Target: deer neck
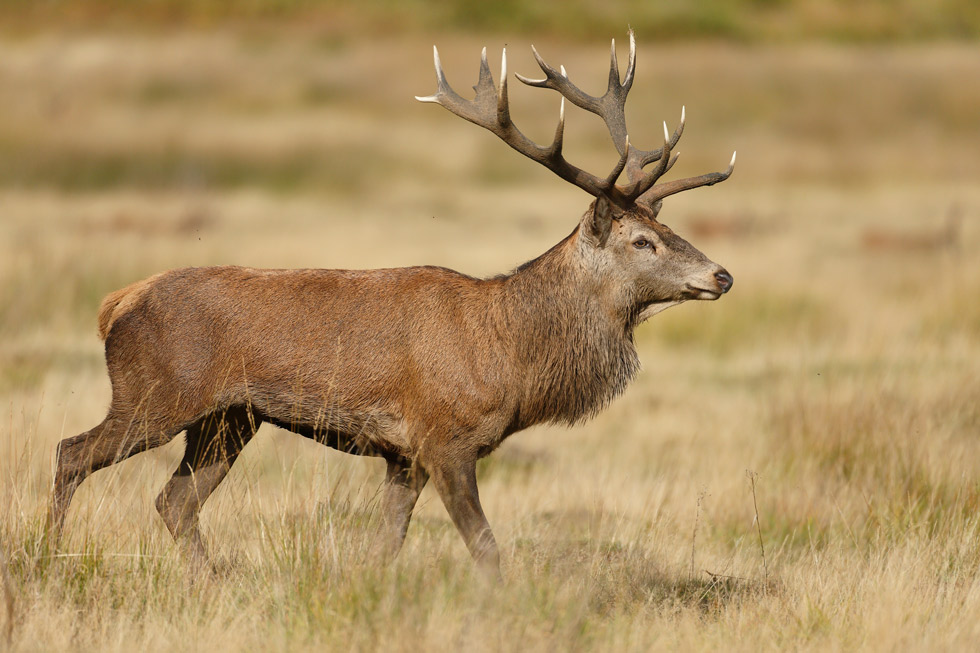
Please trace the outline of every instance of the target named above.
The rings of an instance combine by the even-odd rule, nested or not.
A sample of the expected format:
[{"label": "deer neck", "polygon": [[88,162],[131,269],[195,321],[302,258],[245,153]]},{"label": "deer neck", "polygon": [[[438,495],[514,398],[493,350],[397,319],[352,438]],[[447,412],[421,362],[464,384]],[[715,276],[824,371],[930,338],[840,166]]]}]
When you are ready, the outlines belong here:
[{"label": "deer neck", "polygon": [[549,251],[519,268],[503,280],[503,300],[500,305],[514,373],[522,389],[518,420],[521,428],[542,422],[573,424],[594,415],[624,390],[637,371],[639,364],[633,341],[636,314],[599,275],[577,257],[574,233]]}]

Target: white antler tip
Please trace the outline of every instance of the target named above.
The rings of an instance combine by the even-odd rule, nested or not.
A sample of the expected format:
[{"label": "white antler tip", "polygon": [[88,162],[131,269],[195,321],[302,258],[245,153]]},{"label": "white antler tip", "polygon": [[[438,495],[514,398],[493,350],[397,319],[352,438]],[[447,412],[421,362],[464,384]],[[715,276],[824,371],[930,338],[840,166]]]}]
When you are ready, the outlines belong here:
[{"label": "white antler tip", "polygon": [[664,134],[665,140],[669,140],[670,137],[669,132],[666,121],[664,121],[663,124]]},{"label": "white antler tip", "polygon": [[737,151],[733,151],[733,155],[730,162],[730,166],[734,166],[736,158]]},{"label": "white antler tip", "polygon": [[561,98],[560,109],[560,122],[562,123],[564,122],[565,110],[565,98],[563,97]]},{"label": "white antler tip", "polygon": [[443,76],[440,57],[437,48],[434,44],[433,48],[433,52],[434,66],[436,71],[437,77],[442,78]]},{"label": "white antler tip", "polygon": [[564,66],[562,65],[560,65],[560,70],[563,77],[567,78],[567,74]]},{"label": "white antler tip", "polygon": [[686,118],[686,106],[682,105],[681,122],[682,123],[684,123]]}]

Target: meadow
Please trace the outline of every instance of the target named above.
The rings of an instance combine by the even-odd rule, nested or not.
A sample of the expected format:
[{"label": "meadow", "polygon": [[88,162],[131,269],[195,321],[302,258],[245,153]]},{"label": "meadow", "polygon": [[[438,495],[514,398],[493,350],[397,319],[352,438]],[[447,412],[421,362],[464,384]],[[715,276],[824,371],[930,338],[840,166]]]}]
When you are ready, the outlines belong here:
[{"label": "meadow", "polygon": [[[686,105],[687,125],[673,177],[723,169],[735,148],[739,159],[730,181],[667,199],[661,219],[734,274],[735,288],[718,302],[688,303],[657,316],[636,331],[643,371],[626,393],[597,418],[576,428],[536,428],[511,438],[480,466],[481,497],[503,554],[505,583],[490,587],[475,574],[467,551],[432,488],[425,489],[398,561],[379,569],[368,556],[383,462],[347,457],[266,424],[202,512],[203,530],[220,569],[216,580],[194,582],[152,504],[183,452],[181,439],[92,476],[75,495],[62,547],[51,549],[42,532],[56,443],[101,421],[110,393],[95,322],[99,301],[109,291],[163,269],[192,265],[366,268],[435,263],[480,276],[504,272],[543,252],[570,232],[590,199],[473,125],[412,98],[435,90],[430,48],[437,41],[450,83],[460,92],[475,83],[481,46],[488,45],[495,74],[500,45],[509,43],[510,70],[534,75],[530,43],[593,93],[604,87],[608,49],[596,42],[485,32],[386,34],[383,39],[260,31],[184,30],[142,33],[34,29],[0,40],[0,501],[0,552],[6,560],[0,613],[0,650],[312,650],[969,650],[980,644],[980,261],[980,159],[980,61],[972,44],[659,42],[638,33],[638,71],[628,107],[632,142],[652,149]],[[570,109],[565,149],[570,160],[602,174],[617,158],[599,119]],[[514,121],[540,143],[550,138],[559,107],[555,94],[511,82]]]}]

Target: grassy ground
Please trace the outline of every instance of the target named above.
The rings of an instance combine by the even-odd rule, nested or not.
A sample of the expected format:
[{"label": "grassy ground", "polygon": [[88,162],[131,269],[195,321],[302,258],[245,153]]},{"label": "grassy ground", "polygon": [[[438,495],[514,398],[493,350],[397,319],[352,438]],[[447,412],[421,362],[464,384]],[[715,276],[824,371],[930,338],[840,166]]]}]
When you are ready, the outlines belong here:
[{"label": "grassy ground", "polygon": [[[676,175],[722,168],[737,147],[738,167],[730,182],[669,199],[661,218],[735,274],[735,289],[718,302],[683,305],[654,318],[636,334],[644,370],[623,398],[590,424],[574,429],[537,428],[513,437],[479,470],[484,505],[503,549],[506,583],[492,589],[473,576],[466,550],[431,488],[424,492],[402,555],[391,569],[376,569],[366,557],[383,468],[378,461],[347,458],[265,425],[203,512],[203,525],[222,572],[217,582],[191,583],[152,504],[181,453],[179,440],[91,477],[75,497],[62,550],[47,549],[40,527],[50,486],[53,446],[101,420],[110,395],[94,323],[100,297],[125,283],[168,267],[230,263],[258,266],[374,267],[434,263],[481,275],[502,272],[544,251],[571,230],[588,199],[480,130],[411,97],[434,89],[428,39],[405,37],[369,41],[204,33],[158,36],[41,34],[0,42],[0,496],[0,548],[10,572],[0,618],[0,647],[15,650],[214,650],[233,649],[548,650],[969,649],[980,641],[980,262],[971,253],[980,241],[977,145],[980,140],[980,63],[971,47],[654,45],[639,34],[639,72],[631,100],[631,138],[642,148],[656,145],[662,118],[674,124],[684,103],[689,118]],[[536,38],[538,49],[592,91],[603,85],[606,49]],[[615,159],[602,128],[591,116],[569,112],[568,156],[588,168],[604,171]],[[558,108],[552,93],[514,87],[514,120],[541,141],[550,135]],[[474,83],[482,36],[438,37],[450,82],[460,91]],[[526,42],[511,41],[511,70],[534,71]]]}]

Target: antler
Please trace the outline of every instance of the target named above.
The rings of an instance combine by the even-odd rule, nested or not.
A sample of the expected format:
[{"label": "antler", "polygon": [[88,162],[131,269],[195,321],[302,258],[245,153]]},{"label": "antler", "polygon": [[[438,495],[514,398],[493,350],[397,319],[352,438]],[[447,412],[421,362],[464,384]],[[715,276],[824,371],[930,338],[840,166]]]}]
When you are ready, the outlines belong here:
[{"label": "antler", "polygon": [[509,110],[506,73],[506,47],[503,51],[499,90],[495,87],[486,57],[486,47],[482,51],[479,81],[475,87],[476,95],[473,101],[464,100],[449,86],[442,68],[438,50],[434,45],[433,49],[438,88],[434,95],[423,97],[415,96],[418,101],[438,103],[457,115],[492,132],[514,149],[551,170],[561,177],[595,196],[606,195],[611,191],[615,180],[601,179],[567,162],[562,155],[564,120],[564,98],[561,103],[559,121],[552,144],[548,147],[540,147],[524,135],[512,122]]},{"label": "antler", "polygon": [[[543,148],[526,138],[512,123],[509,112],[506,81],[506,48],[503,54],[499,92],[495,89],[484,48],[475,100],[467,101],[454,92],[446,81],[437,50],[433,47],[438,84],[437,94],[426,97],[416,97],[419,101],[439,103],[460,117],[490,130],[516,150],[547,167],[563,178],[597,197],[602,196],[624,209],[638,201],[651,205],[669,195],[701,186],[712,185],[728,178],[733,170],[735,155],[725,172],[708,174],[657,185],[656,183],[676,162],[679,153],[670,154],[684,130],[686,111],[682,108],[680,123],[671,135],[664,122],[664,146],[648,152],[631,146],[625,122],[625,102],[635,76],[635,33],[629,29],[630,44],[629,59],[625,79],[621,81],[614,40],[611,46],[610,66],[607,90],[601,97],[591,96],[571,83],[563,66],[558,70],[546,63],[532,45],[532,53],[545,75],[545,79],[535,80],[516,74],[520,81],[531,86],[556,90],[562,95],[559,123],[551,147]],[[604,180],[568,163],[561,155],[565,99],[602,118],[620,155],[618,164]],[[625,169],[629,182],[622,186],[615,183]],[[661,163],[651,170],[644,171],[645,166],[657,161]]]},{"label": "antler", "polygon": [[[563,66],[558,70],[546,63],[532,44],[532,53],[545,75],[545,79],[535,80],[516,74],[518,80],[530,86],[555,90],[574,104],[601,117],[606,125],[614,144],[621,156],[626,156],[626,171],[631,185],[623,189],[625,196],[638,195],[639,183],[644,180],[643,166],[662,159],[665,150],[669,152],[677,143],[684,129],[685,113],[683,109],[680,123],[671,137],[665,136],[665,147],[650,151],[629,147],[625,117],[625,102],[634,80],[635,68],[635,34],[630,28],[629,33],[630,42],[629,59],[625,79],[621,82],[614,38],[611,43],[609,76],[607,90],[601,97],[592,96],[584,92],[570,81]],[[654,180],[648,181],[645,189],[653,184]]]},{"label": "antler", "polygon": [[636,201],[641,201],[652,206],[656,202],[668,196],[687,190],[704,186],[710,186],[725,180],[732,174],[734,167],[737,152],[733,152],[728,168],[723,172],[715,172],[693,177],[675,180],[661,184],[655,185],[647,192],[642,192]]}]

